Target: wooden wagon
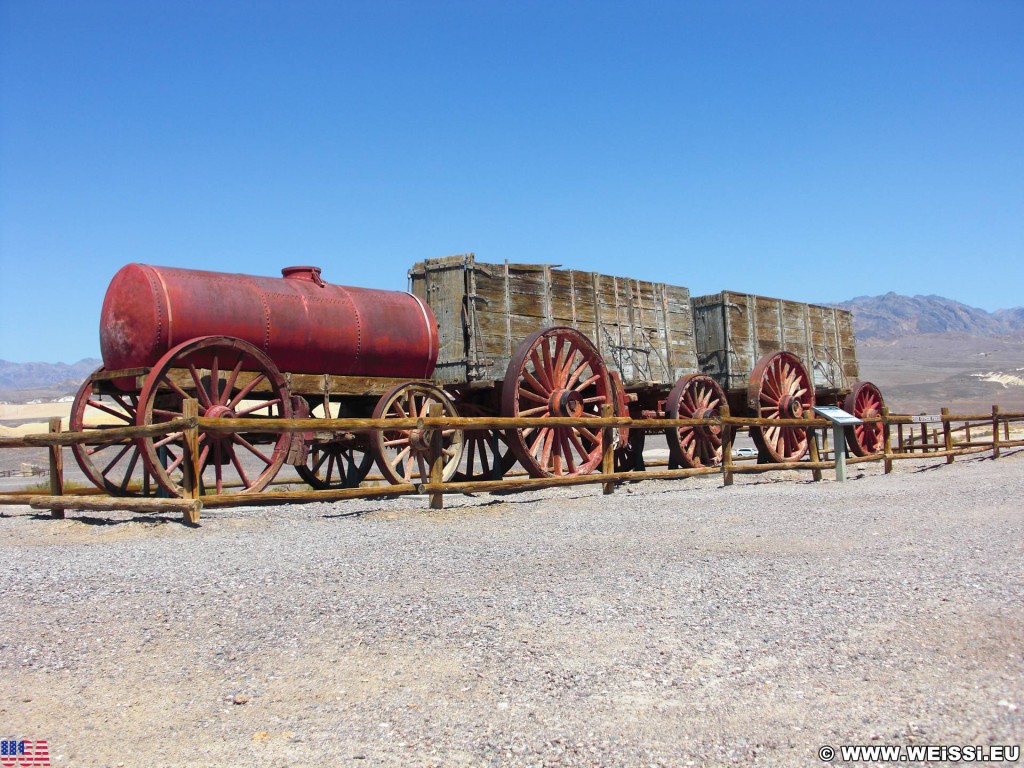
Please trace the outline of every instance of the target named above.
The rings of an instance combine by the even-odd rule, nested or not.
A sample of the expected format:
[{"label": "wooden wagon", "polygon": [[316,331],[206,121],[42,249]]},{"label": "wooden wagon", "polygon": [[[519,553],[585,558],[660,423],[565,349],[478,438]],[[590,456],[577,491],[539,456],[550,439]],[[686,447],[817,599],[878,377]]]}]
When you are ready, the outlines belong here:
[{"label": "wooden wagon", "polygon": [[[841,309],[728,292],[693,299],[685,287],[534,264],[485,264],[468,254],[420,261],[409,272],[411,291],[431,306],[439,324],[440,349],[434,380],[451,393],[461,413],[515,416],[597,415],[602,404],[614,404],[617,414],[643,418],[714,418],[722,404],[729,401],[732,412],[770,418],[799,417],[818,401],[847,403],[850,394],[861,397],[856,412],[869,416],[882,402],[874,385],[856,386],[857,368],[851,314]],[[601,450],[599,430],[542,429],[501,432],[480,431],[467,433],[464,477],[497,476],[518,460],[532,476],[585,472],[595,469]],[[708,466],[721,462],[721,436],[718,427],[699,426],[665,429],[673,466]],[[766,427],[750,430],[765,460],[789,461],[801,458],[807,447],[805,430]],[[622,431],[616,458],[621,468],[643,468],[643,430]],[[850,435],[857,452],[876,450],[876,435],[870,430]],[[565,397],[576,390],[580,398]]]},{"label": "wooden wagon", "polygon": [[[728,292],[692,299],[685,287],[536,264],[485,264],[468,254],[420,261],[409,272],[409,293],[344,287],[326,283],[317,267],[287,267],[279,279],[129,264],[114,277],[105,299],[100,331],[105,364],[82,384],[72,409],[71,430],[103,432],[113,424],[153,428],[143,438],[76,444],[75,457],[93,483],[113,494],[183,493],[182,472],[186,452],[183,431],[160,432],[160,425],[183,415],[186,402],[194,399],[207,423],[199,435],[200,485],[204,493],[260,492],[287,462],[314,488],[351,487],[363,482],[375,463],[385,481],[405,484],[428,481],[429,429],[362,427],[340,432],[324,420],[422,417],[438,404],[446,416],[567,417],[596,420],[607,405],[618,415],[713,420],[727,401],[734,412],[770,420],[803,415],[819,399],[843,403],[857,415],[871,415],[881,408],[881,396],[871,384],[859,384],[850,314],[836,309]],[[498,479],[518,461],[533,477],[590,473],[602,461],[602,429],[546,425],[509,429],[443,429],[444,480]],[[664,428],[674,466],[712,466],[723,460],[720,428],[714,424]],[[807,446],[805,430],[765,424],[750,429],[765,460],[789,461],[801,457]],[[642,468],[644,429],[619,430],[617,456],[620,468]],[[260,429],[262,419],[309,417],[309,429],[293,433]],[[876,451],[881,436],[867,426],[849,439],[857,452]],[[208,419],[247,419],[241,431],[216,429]]]}]

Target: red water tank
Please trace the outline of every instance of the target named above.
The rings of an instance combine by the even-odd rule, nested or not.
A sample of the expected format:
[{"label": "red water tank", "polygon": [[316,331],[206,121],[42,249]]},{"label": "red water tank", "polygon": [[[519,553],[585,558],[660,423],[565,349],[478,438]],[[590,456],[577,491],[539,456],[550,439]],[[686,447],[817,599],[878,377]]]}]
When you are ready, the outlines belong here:
[{"label": "red water tank", "polygon": [[410,293],[346,287],[324,283],[318,267],[290,267],[282,270],[283,279],[133,264],[119,270],[108,287],[101,314],[100,335],[103,364],[109,371],[152,366],[171,347],[198,336],[225,335],[243,339],[264,350],[282,372],[424,378],[432,374],[438,353],[437,323],[429,307]]}]

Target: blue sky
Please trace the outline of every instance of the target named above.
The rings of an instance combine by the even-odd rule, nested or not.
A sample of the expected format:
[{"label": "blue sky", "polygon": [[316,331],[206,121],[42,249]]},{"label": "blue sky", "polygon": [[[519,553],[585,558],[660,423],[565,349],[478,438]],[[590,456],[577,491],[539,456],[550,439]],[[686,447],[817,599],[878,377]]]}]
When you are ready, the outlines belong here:
[{"label": "blue sky", "polygon": [[98,319],[106,284],[128,262],[274,275],[289,264],[319,264],[331,283],[405,290],[407,270],[417,259],[473,251],[480,260],[548,263],[687,286],[697,295],[727,288],[807,301],[836,301],[890,291],[942,295],[990,310],[1024,304],[1024,4],[1015,0],[809,2],[366,1],[0,0],[0,359],[68,362],[98,354]]}]

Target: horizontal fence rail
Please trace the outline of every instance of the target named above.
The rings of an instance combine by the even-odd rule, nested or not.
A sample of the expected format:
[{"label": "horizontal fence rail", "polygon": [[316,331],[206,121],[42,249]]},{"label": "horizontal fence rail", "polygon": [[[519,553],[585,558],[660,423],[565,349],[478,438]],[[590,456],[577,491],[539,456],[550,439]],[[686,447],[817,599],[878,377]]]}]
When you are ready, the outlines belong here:
[{"label": "horizontal fence rail", "polygon": [[[613,494],[615,486],[623,482],[721,475],[725,486],[732,485],[735,475],[785,470],[810,470],[815,480],[822,480],[822,471],[837,468],[836,449],[846,451],[845,445],[828,446],[832,423],[808,413],[805,418],[773,419],[733,416],[725,406],[716,419],[638,419],[611,415],[611,406],[605,406],[601,417],[576,418],[442,417],[439,405],[425,417],[397,419],[344,418],[340,419],[213,419],[199,417],[196,401],[186,401],[184,416],[163,423],[132,427],[116,427],[77,432],[61,432],[61,418],[49,419],[49,433],[0,439],[0,448],[47,448],[49,453],[49,494],[42,494],[38,489],[0,494],[0,505],[27,505],[36,510],[50,510],[54,517],[63,517],[65,509],[149,512],[180,512],[187,523],[197,524],[202,509],[380,498],[427,494],[431,509],[442,509],[444,494],[500,493],[601,483],[604,494]],[[594,474],[548,477],[508,477],[498,480],[442,482],[443,461],[440,438],[432,442],[429,482],[324,490],[290,491],[271,490],[253,494],[231,493],[200,496],[198,483],[190,479],[198,476],[198,433],[227,434],[242,432],[291,433],[371,432],[395,429],[415,429],[440,436],[442,430],[504,430],[537,427],[584,427],[603,431],[601,469]],[[63,476],[63,449],[74,445],[124,443],[173,434],[184,434],[188,457],[185,463],[185,498],[112,497],[93,487],[66,494]],[[1006,448],[1024,446],[1024,440],[1011,440],[1011,423],[1024,423],[1024,412],[1004,412],[994,405],[990,414],[951,414],[946,407],[936,416],[891,415],[885,407],[880,416],[862,421],[882,425],[884,450],[870,456],[846,456],[846,464],[882,462],[885,473],[891,473],[894,460],[941,458],[951,464],[956,457],[991,451],[994,459]],[[618,429],[661,430],[690,426],[721,427],[723,439],[723,460],[720,466],[636,471],[614,471],[615,434]],[[798,427],[808,430],[808,454],[799,461],[780,463],[737,463],[732,451],[735,434],[751,427]]]}]

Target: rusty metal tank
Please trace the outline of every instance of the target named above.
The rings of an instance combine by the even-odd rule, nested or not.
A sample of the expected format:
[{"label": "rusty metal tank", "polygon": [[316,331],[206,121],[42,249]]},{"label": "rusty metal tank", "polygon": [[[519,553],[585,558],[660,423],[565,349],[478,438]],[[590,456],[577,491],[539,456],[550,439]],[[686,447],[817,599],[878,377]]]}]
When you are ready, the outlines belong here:
[{"label": "rusty metal tank", "polygon": [[109,284],[102,308],[100,330],[102,359],[108,371],[152,366],[170,348],[195,336],[224,335],[243,339],[262,349],[281,371],[297,373],[426,378],[433,372],[438,352],[437,323],[428,305],[406,292],[347,287],[325,283],[319,267],[289,267],[282,270],[282,279],[135,264],[121,268]]}]

